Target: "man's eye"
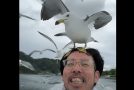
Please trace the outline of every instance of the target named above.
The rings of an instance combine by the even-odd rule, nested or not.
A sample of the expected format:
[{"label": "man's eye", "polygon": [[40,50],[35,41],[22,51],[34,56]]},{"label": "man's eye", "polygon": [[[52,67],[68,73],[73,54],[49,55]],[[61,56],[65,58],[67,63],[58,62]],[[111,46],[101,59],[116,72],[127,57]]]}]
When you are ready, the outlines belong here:
[{"label": "man's eye", "polygon": [[73,66],[75,64],[72,62],[67,62],[67,64],[65,65],[69,66]]},{"label": "man's eye", "polygon": [[83,63],[80,65],[85,66],[89,66],[89,64],[87,63]]}]

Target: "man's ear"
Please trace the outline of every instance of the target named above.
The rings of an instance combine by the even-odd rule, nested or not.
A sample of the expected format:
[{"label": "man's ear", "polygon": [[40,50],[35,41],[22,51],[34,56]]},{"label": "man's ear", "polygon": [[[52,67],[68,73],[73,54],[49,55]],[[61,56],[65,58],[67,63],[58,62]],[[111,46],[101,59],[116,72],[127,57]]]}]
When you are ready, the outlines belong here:
[{"label": "man's ear", "polygon": [[100,75],[99,71],[95,71],[95,83],[97,83],[98,79],[99,81]]}]

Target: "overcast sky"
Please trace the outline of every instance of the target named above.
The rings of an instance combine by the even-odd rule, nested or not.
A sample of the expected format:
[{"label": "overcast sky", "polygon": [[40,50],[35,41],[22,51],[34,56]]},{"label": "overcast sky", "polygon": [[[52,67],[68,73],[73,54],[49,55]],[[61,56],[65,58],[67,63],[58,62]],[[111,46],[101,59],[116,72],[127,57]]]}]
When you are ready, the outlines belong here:
[{"label": "overcast sky", "polygon": [[[42,4],[41,0],[20,0],[19,3],[20,8],[19,9],[20,13],[31,17],[36,19],[35,21],[22,17],[18,20],[20,20],[19,23],[20,26],[19,31],[19,43],[20,51],[22,51],[28,54],[34,50],[43,50],[48,48],[51,49],[56,50],[55,46],[47,39],[41,36],[37,31],[39,31],[47,35],[53,39],[58,47],[59,51],[60,50],[71,40],[68,38],[63,36],[61,37],[55,37],[54,35],[61,32],[64,32],[64,24],[62,24],[55,26],[55,19],[56,21],[57,17],[52,18],[46,21],[44,21],[40,20],[40,13],[42,5],[40,4]],[[95,38],[99,43],[91,42],[87,44],[87,47],[90,47],[95,48],[99,50],[101,54],[104,59],[105,64],[104,65],[104,70],[108,70],[116,67],[116,0],[92,0],[90,1],[97,2],[96,4],[88,4],[88,2],[91,0],[84,0],[84,2],[81,2],[81,0],[69,0],[68,1],[68,2],[65,0],[63,0],[66,5],[67,5],[69,9],[73,7],[72,11],[73,10],[79,10],[77,12],[79,13],[80,8],[81,9],[81,5],[80,4],[85,4],[84,8],[90,8],[88,7],[89,5],[91,9],[84,9],[82,10],[83,12],[79,14],[83,17],[83,13],[85,13],[89,15],[91,15],[100,9],[100,10],[104,10],[108,12],[112,15],[112,21],[107,24],[107,25],[103,27],[98,30],[92,30],[91,35],[91,36]],[[43,58],[41,57],[54,58],[55,56],[55,54],[49,51],[47,51],[42,54],[36,53],[35,53],[31,56],[34,58]],[[78,5],[80,6],[76,9],[76,7],[74,7],[73,3],[74,1],[76,6],[78,6]],[[71,44],[68,48],[72,47]],[[69,1],[73,1],[70,3]],[[79,45],[77,46],[82,46],[80,45]]]}]

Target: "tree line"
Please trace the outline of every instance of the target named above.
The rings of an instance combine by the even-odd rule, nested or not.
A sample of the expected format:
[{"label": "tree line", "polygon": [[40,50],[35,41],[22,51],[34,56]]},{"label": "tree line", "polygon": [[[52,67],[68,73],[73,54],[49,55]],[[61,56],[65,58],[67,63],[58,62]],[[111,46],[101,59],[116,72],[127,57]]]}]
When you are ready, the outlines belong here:
[{"label": "tree line", "polygon": [[59,66],[59,62],[58,64],[56,59],[43,58],[35,59],[24,53],[25,52],[20,51],[19,54],[19,59],[24,60],[22,61],[26,61],[30,63],[31,63],[31,64],[35,69],[35,71],[28,70],[28,69],[24,67],[20,67],[19,70],[20,73],[35,73],[40,74],[51,73],[56,74],[60,73],[59,69],[60,71]]}]

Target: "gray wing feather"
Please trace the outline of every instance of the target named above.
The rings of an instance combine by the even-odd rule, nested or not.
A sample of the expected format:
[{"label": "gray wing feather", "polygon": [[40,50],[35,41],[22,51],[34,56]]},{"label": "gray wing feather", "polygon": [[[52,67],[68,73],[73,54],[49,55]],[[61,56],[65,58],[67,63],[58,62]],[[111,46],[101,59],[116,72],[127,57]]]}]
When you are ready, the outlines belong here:
[{"label": "gray wing feather", "polygon": [[104,26],[109,23],[112,19],[112,16],[106,11],[102,11],[98,12],[90,16],[88,16],[83,20],[86,21],[89,23],[94,22],[92,21],[96,22],[94,24],[95,29],[98,29]]},{"label": "gray wing feather", "polygon": [[61,13],[62,14],[68,12],[69,12],[69,10],[66,6],[62,1],[63,0],[57,0],[57,4],[60,9]]},{"label": "gray wing feather", "polygon": [[42,4],[41,15],[41,20],[47,20],[54,16],[55,15],[59,14],[60,12],[62,14],[69,11],[68,9],[61,0],[47,0]]},{"label": "gray wing feather", "polygon": [[98,29],[104,26],[109,23],[112,19],[112,17],[110,16],[106,16],[104,17],[100,17],[96,19],[94,25],[95,29]]},{"label": "gray wing feather", "polygon": [[55,43],[51,38],[44,34],[38,31],[38,33],[42,35],[43,36],[48,39],[55,45],[56,49],[58,49],[56,44]]}]

